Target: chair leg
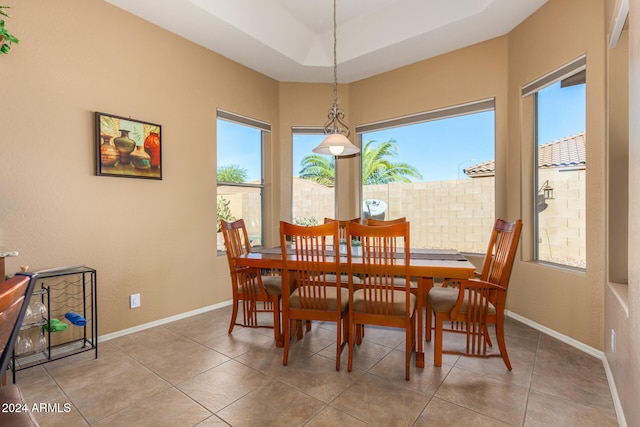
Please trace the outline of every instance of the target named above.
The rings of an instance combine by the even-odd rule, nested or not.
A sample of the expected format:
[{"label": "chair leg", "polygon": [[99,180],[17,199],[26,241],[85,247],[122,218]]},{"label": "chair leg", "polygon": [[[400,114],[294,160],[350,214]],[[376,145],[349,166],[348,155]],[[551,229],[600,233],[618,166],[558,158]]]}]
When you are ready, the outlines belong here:
[{"label": "chair leg", "polygon": [[435,332],[434,355],[434,366],[442,366],[442,344],[443,338],[443,320],[442,313],[435,312]]},{"label": "chair leg", "polygon": [[337,344],[336,361],[336,371],[340,371],[340,359],[343,346],[342,345],[342,333],[344,324],[343,319],[337,321],[336,328],[336,340]]},{"label": "chair leg", "polygon": [[413,345],[413,329],[414,328],[410,327],[406,329],[406,337],[405,360],[405,378],[408,382],[410,379],[410,363]]},{"label": "chair leg", "polygon": [[283,345],[282,338],[282,333],[280,325],[280,315],[281,317],[280,308],[280,299],[276,297],[272,303],[271,303],[273,311],[274,317],[274,337],[277,347],[281,347]]},{"label": "chair leg", "polygon": [[432,327],[432,321],[433,313],[430,307],[427,304],[425,314],[426,318],[425,335],[426,341],[429,342],[431,341]]},{"label": "chair leg", "polygon": [[499,316],[496,323],[496,337],[498,342],[498,346],[504,362],[508,370],[511,371],[512,367],[509,359],[506,347],[504,336],[504,331],[503,316]]},{"label": "chair leg", "polygon": [[352,372],[353,354],[354,346],[357,333],[357,326],[353,322],[352,318],[350,315],[348,322],[349,333],[348,336],[348,372]]},{"label": "chair leg", "polygon": [[235,325],[237,319],[238,309],[238,300],[234,297],[232,312],[231,320],[228,332],[228,334],[231,334]]},{"label": "chair leg", "polygon": [[283,354],[283,365],[287,366],[288,360],[288,354],[290,341],[292,322],[283,312],[283,322],[282,320],[284,335],[284,340],[283,345],[284,349]]}]

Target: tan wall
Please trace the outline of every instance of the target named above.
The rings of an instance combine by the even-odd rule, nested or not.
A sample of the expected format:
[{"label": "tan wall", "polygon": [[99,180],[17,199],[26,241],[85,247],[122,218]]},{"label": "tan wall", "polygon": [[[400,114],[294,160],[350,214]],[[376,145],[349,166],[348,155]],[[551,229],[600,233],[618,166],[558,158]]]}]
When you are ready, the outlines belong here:
[{"label": "tan wall", "polygon": [[[600,0],[556,0],[547,3],[509,34],[509,132],[510,182],[514,184],[508,188],[507,195],[509,216],[522,216],[525,225],[521,240],[521,251],[513,270],[508,298],[508,309],[570,337],[598,349],[604,349],[604,256],[605,210],[604,183],[606,179],[604,160],[605,139],[604,6]],[[587,265],[586,274],[532,263],[533,235],[532,177],[533,153],[532,125],[533,119],[532,96],[524,99],[520,96],[521,87],[585,53],[587,57],[587,98],[586,119],[587,149],[586,193]]]},{"label": "tan wall", "polygon": [[[640,96],[640,0],[630,0],[629,5],[629,30],[624,32],[617,47],[609,52],[609,160],[609,260],[609,282],[606,288],[605,325],[605,336],[608,342],[612,329],[616,334],[616,352],[607,343],[605,356],[615,382],[615,391],[620,400],[627,426],[640,425],[640,407],[637,400],[640,395],[640,319],[640,226],[640,154],[639,146],[640,136],[640,109],[637,101]],[[607,0],[607,28],[609,32],[616,1]]]},{"label": "tan wall", "polygon": [[[0,244],[20,252],[19,258],[7,258],[7,272],[17,271],[20,265],[30,265],[32,270],[83,263],[98,270],[99,335],[109,333],[228,300],[231,296],[226,257],[216,257],[215,238],[216,107],[220,107],[271,123],[278,123],[278,83],[99,0],[69,0],[62,2],[36,0],[12,5],[11,31],[21,39],[8,55],[2,55],[0,97],[3,107],[0,116]],[[94,114],[95,110],[162,124],[163,181],[95,176]],[[142,307],[132,310],[128,308],[128,296],[140,292]],[[268,149],[267,171],[271,174],[271,153]]]}]

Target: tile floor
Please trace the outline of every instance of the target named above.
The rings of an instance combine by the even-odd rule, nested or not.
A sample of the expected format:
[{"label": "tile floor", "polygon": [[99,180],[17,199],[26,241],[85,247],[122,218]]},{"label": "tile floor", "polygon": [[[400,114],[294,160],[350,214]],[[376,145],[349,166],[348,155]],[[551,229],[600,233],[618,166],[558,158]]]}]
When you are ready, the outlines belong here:
[{"label": "tile floor", "polygon": [[[272,330],[236,327],[231,335],[226,334],[231,309],[227,307],[101,343],[98,360],[93,358],[93,351],[18,372],[18,381],[29,403],[58,403],[58,411],[35,413],[42,427],[65,426],[322,426],[618,426],[602,362],[595,358],[509,318],[506,333],[513,372],[507,371],[501,359],[477,359],[445,355],[442,368],[432,366],[432,348],[427,344],[425,369],[412,367],[410,381],[404,381],[404,355],[403,332],[389,329],[367,327],[364,342],[356,351],[353,372],[347,373],[347,348],[342,352],[342,370],[335,371],[335,330],[332,324],[315,324],[303,340],[292,343],[288,367],[282,365],[282,349],[274,347]],[[444,344],[457,345],[455,337]]]}]

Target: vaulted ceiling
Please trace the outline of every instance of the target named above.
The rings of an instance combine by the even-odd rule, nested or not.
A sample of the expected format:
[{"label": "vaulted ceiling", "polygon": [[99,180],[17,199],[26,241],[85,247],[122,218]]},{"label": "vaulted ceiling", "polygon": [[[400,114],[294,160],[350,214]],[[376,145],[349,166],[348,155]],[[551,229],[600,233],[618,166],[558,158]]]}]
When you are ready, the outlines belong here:
[{"label": "vaulted ceiling", "polygon": [[[333,0],[104,0],[163,28],[279,81],[288,82],[333,82]],[[543,5],[548,0],[337,0],[337,35],[338,81],[348,83],[506,34]]]}]

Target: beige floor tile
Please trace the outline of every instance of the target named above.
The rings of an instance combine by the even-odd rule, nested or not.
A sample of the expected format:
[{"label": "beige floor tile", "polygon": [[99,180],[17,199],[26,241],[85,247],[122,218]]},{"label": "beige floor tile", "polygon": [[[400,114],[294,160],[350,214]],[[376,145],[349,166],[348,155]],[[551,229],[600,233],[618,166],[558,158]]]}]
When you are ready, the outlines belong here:
[{"label": "beige floor tile", "polygon": [[[369,370],[383,358],[388,354],[394,350],[390,347],[381,345],[367,338],[363,340],[361,345],[354,344],[353,365],[353,369]],[[329,346],[318,353],[324,356],[335,360],[335,346]],[[342,362],[345,367],[348,359],[348,347],[346,347],[342,354]]]},{"label": "beige floor tile", "polygon": [[521,387],[509,382],[505,382],[493,379],[489,377],[463,370],[454,367],[436,393],[435,397],[513,425],[520,425],[523,420],[528,392],[527,388]]},{"label": "beige floor tile", "polygon": [[176,384],[193,377],[230,360],[227,356],[221,354],[203,345],[198,344],[172,354],[164,358],[156,360],[145,365],[165,380],[172,384]]},{"label": "beige floor tile", "polygon": [[213,413],[217,412],[251,392],[272,382],[273,379],[238,362],[232,360],[207,371],[178,385],[176,387]]},{"label": "beige floor tile", "polygon": [[531,382],[531,390],[552,395],[568,400],[602,409],[611,413],[613,409],[613,403],[602,361],[581,351],[550,337],[545,336],[541,341],[541,347],[536,357],[536,362]]},{"label": "beige floor tile", "polygon": [[568,426],[595,427],[618,426],[616,415],[607,411],[603,411],[593,407],[570,401],[559,399],[555,396],[548,395],[531,391],[529,397],[524,426],[527,427]]},{"label": "beige floor tile", "polygon": [[346,363],[343,364],[340,371],[335,371],[335,360],[329,359],[319,355],[314,355],[303,360],[298,360],[290,363],[277,379],[313,397],[326,403],[331,401],[348,387],[362,375],[363,371],[356,370],[350,373],[346,370]]},{"label": "beige floor tile", "polygon": [[144,364],[183,350],[188,346],[196,344],[191,340],[162,326],[160,326],[114,339],[112,343],[121,350],[138,361]]},{"label": "beige floor tile", "polygon": [[140,363],[121,351],[111,351],[101,352],[98,359],[81,360],[78,362],[65,365],[61,363],[64,359],[58,360],[56,365],[45,365],[48,372],[65,391],[71,391],[76,389],[94,385],[96,377],[103,380],[120,374],[132,368],[141,367]]},{"label": "beige floor tile", "polygon": [[103,426],[107,427],[120,426],[153,427],[172,426],[193,426],[209,418],[213,414],[174,388],[162,391],[119,412],[92,424],[94,426]]},{"label": "beige floor tile", "polygon": [[[283,348],[276,348],[273,342],[270,341],[260,346],[255,346],[249,351],[235,358],[238,361],[271,377],[276,377],[289,368],[283,365]],[[296,347],[289,355],[289,364],[295,363],[298,360],[304,360],[312,356],[314,353],[301,349],[301,347]]]},{"label": "beige floor tile", "polygon": [[361,427],[366,427],[368,424],[348,414],[330,406],[326,406],[305,425],[305,427],[315,427],[338,426]]},{"label": "beige floor tile", "polygon": [[90,423],[97,421],[148,398],[171,386],[155,374],[143,367],[133,367],[117,375],[98,381],[96,378],[96,383],[66,392],[73,403]]},{"label": "beige floor tile", "polygon": [[400,350],[394,350],[381,359],[375,366],[367,371],[385,379],[400,387],[415,390],[430,396],[434,394],[446,377],[451,368],[448,364],[441,367],[436,367],[429,363],[426,363],[424,368],[417,368],[415,365],[415,355],[412,356],[410,367],[410,381],[406,381],[405,376],[405,349]]},{"label": "beige floor tile", "polygon": [[202,343],[212,349],[231,358],[237,357],[247,352],[260,347],[265,344],[269,343],[273,345],[274,349],[276,348],[273,338],[261,334],[254,329],[250,328],[245,328],[237,327],[232,334],[226,334]]},{"label": "beige floor tile", "polygon": [[302,425],[320,411],[326,404],[281,382],[274,382],[255,390],[215,414],[233,426],[241,427],[268,426],[298,426]]},{"label": "beige floor tile", "polygon": [[529,387],[531,380],[534,364],[535,354],[507,349],[512,367],[512,371],[508,370],[502,358],[503,357],[481,358],[460,356],[454,367],[478,373],[503,381],[508,382],[525,387]]},{"label": "beige floor tile", "polygon": [[168,329],[187,338],[199,343],[203,343],[221,336],[227,335],[228,331],[228,323],[214,317],[208,313],[199,315],[173,322],[164,326]]},{"label": "beige floor tile", "polygon": [[398,386],[398,384],[387,379],[372,374],[366,373],[357,381],[336,398],[330,405],[334,407],[372,425],[379,426],[411,426],[419,416],[429,400],[430,396],[417,392],[406,387],[403,380],[403,386]]},{"label": "beige floor tile", "polygon": [[433,398],[415,423],[414,427],[441,427],[462,426],[485,427],[507,427],[511,425],[501,421],[459,406],[436,398]]}]

